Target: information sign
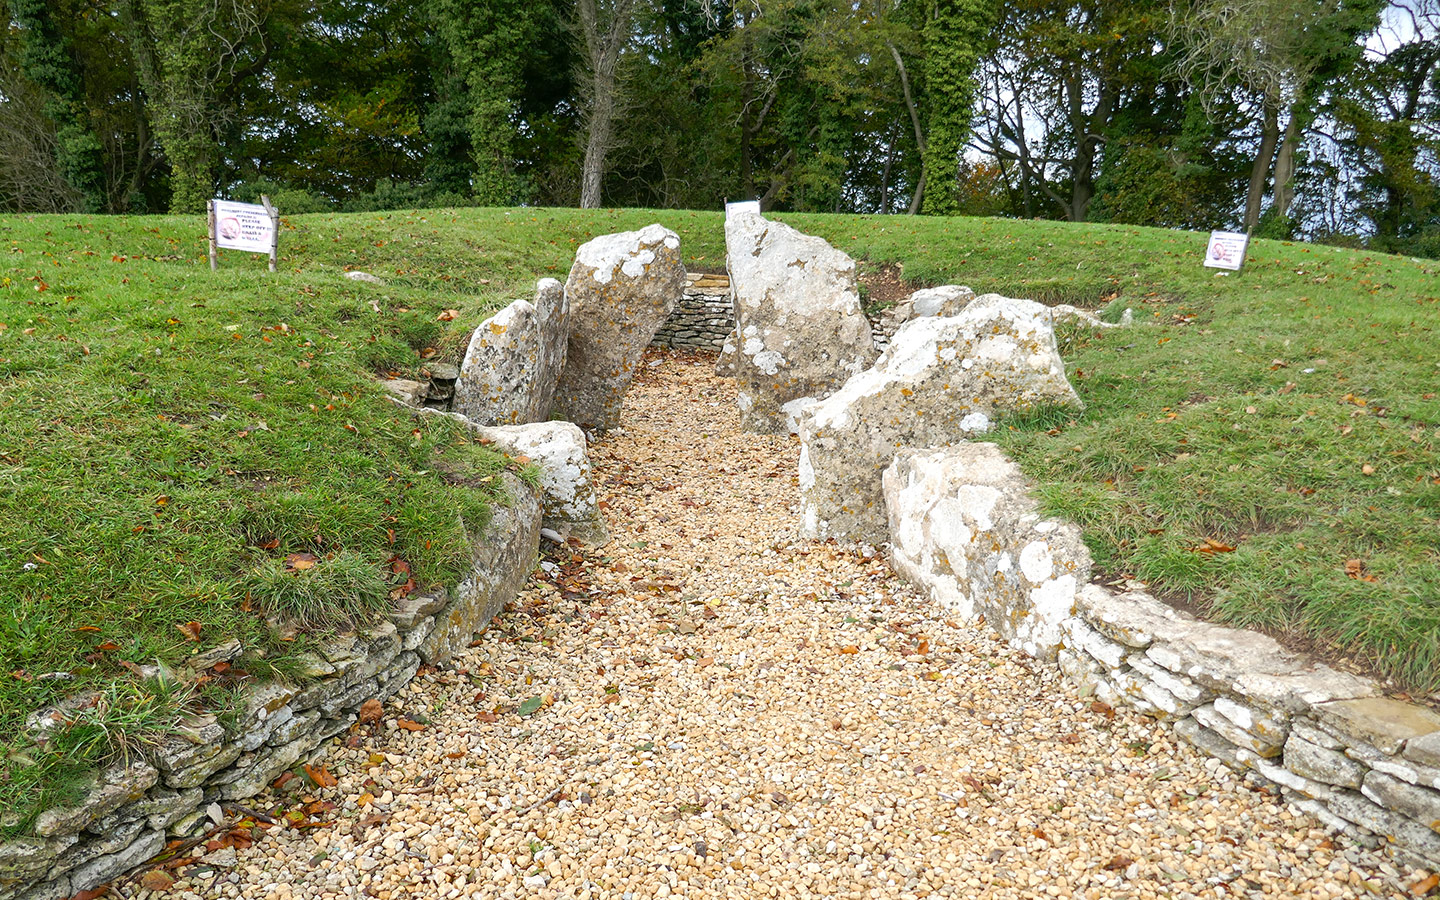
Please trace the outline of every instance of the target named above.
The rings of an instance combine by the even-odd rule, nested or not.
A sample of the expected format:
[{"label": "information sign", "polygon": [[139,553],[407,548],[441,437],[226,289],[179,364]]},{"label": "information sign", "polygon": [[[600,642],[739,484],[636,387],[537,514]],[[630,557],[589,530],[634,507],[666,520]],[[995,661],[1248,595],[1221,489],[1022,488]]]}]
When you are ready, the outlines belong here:
[{"label": "information sign", "polygon": [[270,270],[275,271],[278,243],[278,212],[266,196],[262,196],[262,204],[248,204],[217,199],[209,201],[210,262],[212,270],[218,266],[216,248],[266,254],[270,257]]},{"label": "information sign", "polygon": [[1248,247],[1249,234],[1214,230],[1210,236],[1204,263],[1205,267],[1239,271],[1244,263]]},{"label": "information sign", "polygon": [[728,219],[737,214],[748,213],[761,214],[760,203],[757,199],[756,201],[745,201],[729,203],[725,205],[726,218]]}]

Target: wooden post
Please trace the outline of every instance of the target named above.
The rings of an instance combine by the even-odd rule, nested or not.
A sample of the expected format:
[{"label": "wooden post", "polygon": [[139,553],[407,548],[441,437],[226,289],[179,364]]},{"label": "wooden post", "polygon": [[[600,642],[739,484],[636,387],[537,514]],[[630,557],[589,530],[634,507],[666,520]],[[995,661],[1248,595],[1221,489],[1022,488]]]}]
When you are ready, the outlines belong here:
[{"label": "wooden post", "polygon": [[213,198],[207,201],[208,247],[209,264],[212,271],[216,271],[218,267],[218,261],[216,243],[216,218]]},{"label": "wooden post", "polygon": [[278,210],[272,204],[268,196],[263,194],[259,197],[272,222],[272,239],[269,257],[269,272],[277,272],[278,246],[279,218]]}]

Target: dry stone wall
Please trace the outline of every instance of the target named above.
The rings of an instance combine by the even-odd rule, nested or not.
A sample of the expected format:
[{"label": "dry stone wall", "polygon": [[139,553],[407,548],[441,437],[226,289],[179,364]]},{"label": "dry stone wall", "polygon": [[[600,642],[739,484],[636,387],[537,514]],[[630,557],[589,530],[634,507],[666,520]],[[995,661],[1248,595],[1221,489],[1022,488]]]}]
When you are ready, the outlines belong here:
[{"label": "dry stone wall", "polygon": [[[380,624],[329,639],[306,661],[308,678],[297,684],[270,683],[254,686],[241,701],[237,721],[225,728],[213,717],[195,717],[154,752],[98,774],[83,799],[74,806],[43,811],[29,832],[0,842],[0,900],[60,900],[112,880],[160,853],[169,839],[198,835],[221,816],[226,805],[258,794],[284,772],[325,753],[329,742],[356,723],[363,703],[390,698],[412,679],[421,664],[446,662],[518,592],[536,559],[541,518],[539,492],[508,472],[503,476],[512,504],[497,507],[484,533],[474,541],[471,573],[453,591],[444,589],[401,600]],[[239,656],[244,648],[234,642],[204,652],[190,663],[193,668],[207,668]],[[44,710],[31,717],[31,726],[43,729],[47,719],[64,714],[59,710]]]},{"label": "dry stone wall", "polygon": [[728,276],[689,273],[683,293],[669,317],[656,333],[651,346],[712,351],[720,351],[729,335],[734,332],[734,312]]},{"label": "dry stone wall", "polygon": [[1121,592],[1088,582],[1089,557],[1072,523],[1042,517],[1028,494],[1032,487],[996,446],[976,443],[938,450],[901,452],[885,474],[885,493],[895,568],[937,600],[967,614],[980,613],[1008,642],[1032,656],[1053,659],[1083,693],[1172,722],[1177,734],[1330,826],[1389,849],[1408,864],[1440,870],[1440,712],[1385,696],[1378,684],[1289,651],[1265,635],[1203,622],[1172,608],[1141,589]]}]

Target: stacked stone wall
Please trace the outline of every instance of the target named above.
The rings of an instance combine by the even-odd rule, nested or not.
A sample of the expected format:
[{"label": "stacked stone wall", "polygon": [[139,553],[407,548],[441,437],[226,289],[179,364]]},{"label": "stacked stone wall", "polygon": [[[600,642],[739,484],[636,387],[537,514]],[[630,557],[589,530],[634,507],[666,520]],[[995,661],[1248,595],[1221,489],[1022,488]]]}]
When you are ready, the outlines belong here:
[{"label": "stacked stone wall", "polygon": [[981,614],[1007,642],[1030,655],[1054,661],[1083,694],[1113,705],[1125,705],[1172,724],[1178,736],[1326,824],[1368,843],[1383,844],[1404,862],[1440,871],[1440,712],[1384,694],[1380,684],[1287,650],[1266,635],[1200,621],[1161,602],[1136,583],[1125,591],[1089,582],[1090,560],[1074,524],[1042,516],[1030,493],[1033,487],[995,445],[975,443],[955,448],[901,451],[887,471],[885,492],[895,568],[938,601],[967,615]]},{"label": "stacked stone wall", "polygon": [[726,339],[734,330],[734,312],[728,277],[692,274],[687,277],[687,284],[673,311],[652,340],[652,346],[713,351],[721,350]]},{"label": "stacked stone wall", "polygon": [[[453,590],[442,589],[398,601],[381,624],[327,639],[306,661],[308,670],[297,684],[265,683],[249,688],[239,702],[237,720],[224,726],[212,716],[196,717],[153,751],[99,773],[80,803],[41,812],[29,832],[0,841],[0,900],[60,900],[109,882],[156,856],[171,839],[197,837],[224,820],[233,805],[259,793],[285,772],[326,754],[332,741],[354,726],[366,701],[389,699],[411,681],[422,663],[442,663],[465,646],[519,590],[536,560],[541,516],[539,493],[508,472],[503,476],[513,505],[496,508],[486,532],[474,541],[472,573]],[[205,651],[189,662],[192,668],[205,669],[238,657],[243,650],[238,641]],[[63,709],[50,709],[31,716],[31,725],[43,729],[47,718],[64,716]]]}]

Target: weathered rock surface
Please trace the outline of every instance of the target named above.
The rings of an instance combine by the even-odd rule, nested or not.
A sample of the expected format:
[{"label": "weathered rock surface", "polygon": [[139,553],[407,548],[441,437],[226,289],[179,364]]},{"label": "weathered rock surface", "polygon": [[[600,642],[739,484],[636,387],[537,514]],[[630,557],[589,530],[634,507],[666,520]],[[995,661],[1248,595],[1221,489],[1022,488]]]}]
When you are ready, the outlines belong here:
[{"label": "weathered rock surface", "polygon": [[914,319],[924,317],[947,317],[958,315],[976,296],[971,287],[960,285],[948,285],[921,289],[914,292],[907,298],[884,312],[881,317],[881,330],[892,336],[899,327]]},{"label": "weathered rock surface", "polygon": [[570,304],[571,327],[563,369],[553,405],[559,417],[585,428],[604,430],[618,426],[623,400],[644,350],[673,309],[684,288],[686,275],[679,251],[680,241],[675,233],[655,223],[639,231],[602,236],[584,244],[578,250],[564,290]]},{"label": "weathered rock surface", "polygon": [[467,646],[475,634],[514,596],[529,574],[538,550],[541,510],[540,493],[509,472],[502,474],[512,504],[508,507],[494,506],[492,518],[482,536],[473,542],[472,571],[454,590],[452,601],[441,614],[443,618],[418,648],[420,658],[431,664],[447,662],[455,652]]},{"label": "weathered rock surface", "polygon": [[714,371],[717,376],[725,378],[735,378],[738,350],[738,335],[733,331],[724,339],[719,353]]},{"label": "weathered rock surface", "polygon": [[519,299],[479,325],[472,334],[455,386],[453,409],[480,425],[514,425],[545,421],[549,417],[561,371],[564,367],[570,324],[570,312],[564,287],[555,278],[538,281],[534,303]]},{"label": "weathered rock surface", "polygon": [[753,213],[740,213],[726,218],[727,263],[734,295],[737,337],[735,372],[742,429],[758,433],[795,432],[797,409],[806,402],[826,397],[873,362],[875,355],[870,325],[860,306],[854,260],[823,240]]},{"label": "weathered rock surface", "polygon": [[344,277],[350,280],[377,285],[384,285],[385,283],[382,279],[370,273],[358,270],[350,271],[344,273]]},{"label": "weathered rock surface", "polygon": [[1052,659],[1062,643],[1061,622],[1073,613],[1076,589],[1089,580],[1091,560],[1077,525],[1042,518],[1019,469],[992,443],[962,443],[944,450],[902,450],[883,474],[884,497],[891,538],[891,560],[897,571],[929,593],[934,600],[968,618],[980,614],[1006,641],[1034,657]]},{"label": "weathered rock surface", "polygon": [[945,448],[987,431],[997,412],[1026,410],[1041,405],[1083,405],[1066,378],[1045,307],[1031,301],[1006,298],[991,294],[974,299],[958,317],[915,319],[901,328],[875,366],[850,379],[838,393],[803,408],[800,420],[800,483],[804,508],[803,530],[810,537],[885,541],[887,534],[880,475],[901,448]]},{"label": "weathered rock surface", "polygon": [[428,388],[427,383],[415,380],[398,378],[396,379],[383,379],[379,383],[396,401],[405,406],[418,407],[422,406],[427,396]]},{"label": "weathered rock surface", "polygon": [[574,537],[593,545],[603,544],[608,538],[604,517],[597,504],[584,432],[577,426],[568,422],[547,422],[525,425],[473,428],[482,440],[493,442],[493,447],[515,457],[526,457],[539,468],[543,505],[543,526],[555,530],[564,537]]}]

